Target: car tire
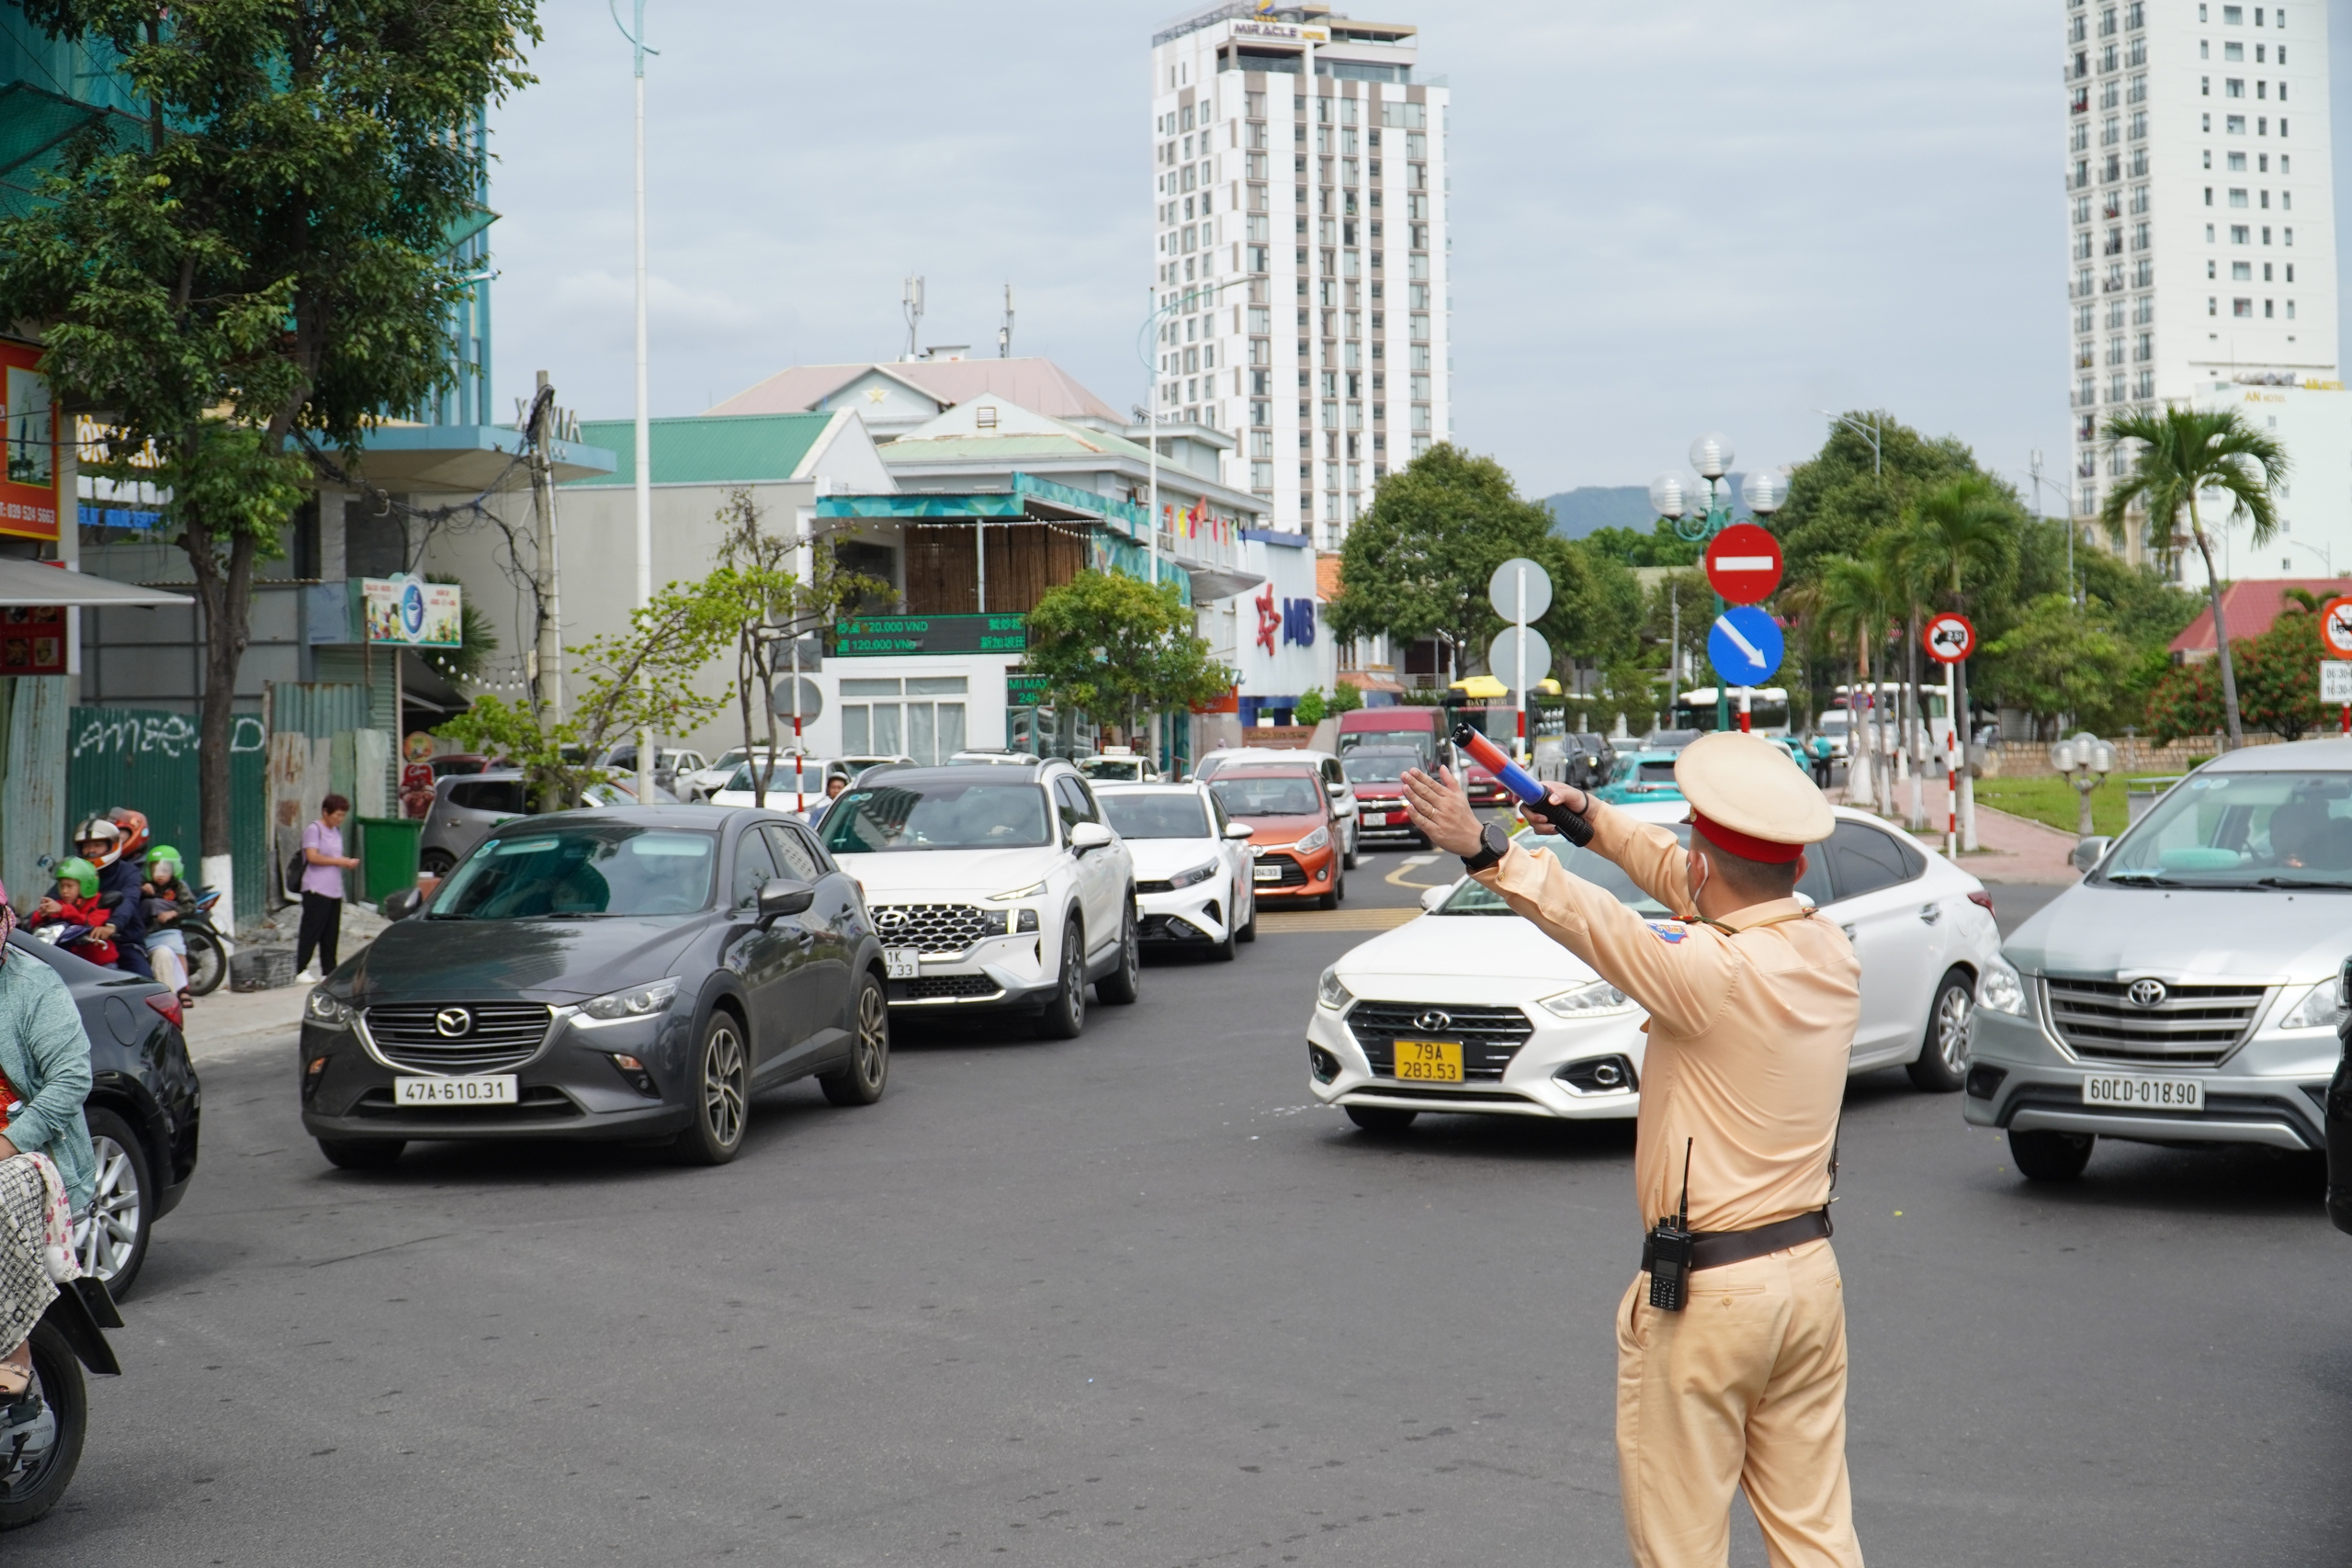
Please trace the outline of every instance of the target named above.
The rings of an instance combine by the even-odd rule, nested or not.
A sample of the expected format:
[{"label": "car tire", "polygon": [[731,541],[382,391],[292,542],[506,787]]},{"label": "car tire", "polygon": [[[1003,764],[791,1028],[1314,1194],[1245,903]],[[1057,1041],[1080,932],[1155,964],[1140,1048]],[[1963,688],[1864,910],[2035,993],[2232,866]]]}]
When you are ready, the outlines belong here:
[{"label": "car tire", "polygon": [[2095,1138],[2092,1134],[2044,1129],[2012,1130],[2007,1134],[2010,1155],[2020,1174],[2030,1180],[2048,1182],[2071,1181],[2081,1176],[2094,1149]]},{"label": "car tire", "polygon": [[118,1300],[130,1292],[148,1251],[154,1194],[145,1146],[126,1121],[112,1110],[94,1107],[85,1116],[96,1155],[96,1186],[90,1215],[74,1225],[74,1250],[83,1270],[102,1280]]},{"label": "car tire", "polygon": [[1360,829],[1351,824],[1347,839],[1343,859],[1343,869],[1355,869],[1359,863],[1361,851]]},{"label": "car tire", "polygon": [[1258,908],[1253,889],[1250,894],[1249,920],[1235,932],[1235,941],[1241,942],[1254,942],[1258,936]]},{"label": "car tire", "polygon": [[1973,1010],[1973,981],[1964,969],[1954,967],[1946,971],[1935,990],[1919,1055],[1905,1069],[1913,1085],[1920,1090],[1938,1094],[1958,1092],[1964,1085],[1967,1051]]},{"label": "car tire", "polygon": [[0,1464],[0,1531],[29,1524],[48,1514],[64,1494],[77,1471],[86,1434],[88,1413],[87,1387],[78,1360],[62,1332],[48,1324],[36,1324],[28,1338],[32,1363],[51,1427],[51,1441],[45,1451],[17,1472],[14,1459]]},{"label": "car tire", "polygon": [[1035,1022],[1035,1032],[1040,1039],[1063,1040],[1078,1038],[1084,1029],[1086,985],[1083,958],[1083,932],[1074,914],[1065,919],[1059,984],[1054,996]]},{"label": "car tire", "polygon": [[690,1122],[673,1144],[673,1156],[681,1165],[715,1166],[730,1162],[741,1150],[748,1117],[750,1055],[743,1025],[731,1012],[714,1008],[695,1055]]},{"label": "car tire", "polygon": [[1376,1134],[1395,1134],[1408,1130],[1419,1115],[1417,1111],[1353,1105],[1342,1107],[1350,1120],[1361,1130]]},{"label": "car tire", "polygon": [[1237,911],[1229,906],[1224,911],[1226,918],[1226,933],[1222,941],[1213,945],[1209,953],[1212,961],[1219,963],[1231,963],[1237,955],[1238,927],[1233,923]]},{"label": "car tire", "polygon": [[189,995],[196,997],[207,996],[218,989],[227,976],[229,965],[226,953],[218,937],[207,931],[190,931],[185,933]]},{"label": "car tire", "polygon": [[388,1168],[397,1162],[405,1145],[403,1140],[383,1139],[320,1139],[316,1140],[322,1155],[337,1168],[351,1170],[375,1170]]},{"label": "car tire", "polygon": [[1131,888],[1125,897],[1118,967],[1095,983],[1098,999],[1106,1005],[1122,1006],[1131,1005],[1138,999],[1140,992],[1140,965],[1139,941],[1133,893]]},{"label": "car tire", "polygon": [[435,849],[425,851],[420,857],[419,867],[421,875],[436,879],[445,878],[456,863],[454,858],[445,851]]},{"label": "car tire", "polygon": [[888,1008],[884,983],[869,972],[861,980],[851,1020],[852,1051],[850,1061],[838,1070],[819,1076],[819,1086],[830,1103],[842,1107],[869,1105],[880,1100],[887,1086],[889,1063],[889,1032]]}]

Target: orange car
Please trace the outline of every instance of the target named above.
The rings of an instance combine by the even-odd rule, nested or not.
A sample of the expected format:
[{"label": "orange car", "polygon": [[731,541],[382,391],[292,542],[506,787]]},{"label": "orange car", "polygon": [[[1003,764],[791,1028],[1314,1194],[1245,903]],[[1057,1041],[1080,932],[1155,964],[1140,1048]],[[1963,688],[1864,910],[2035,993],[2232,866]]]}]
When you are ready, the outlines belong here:
[{"label": "orange car", "polygon": [[1325,909],[1336,908],[1344,895],[1344,868],[1338,838],[1340,829],[1324,784],[1310,763],[1233,764],[1217,772],[1207,784],[1229,818],[1250,827],[1256,897],[1277,908],[1283,903],[1314,901]]}]

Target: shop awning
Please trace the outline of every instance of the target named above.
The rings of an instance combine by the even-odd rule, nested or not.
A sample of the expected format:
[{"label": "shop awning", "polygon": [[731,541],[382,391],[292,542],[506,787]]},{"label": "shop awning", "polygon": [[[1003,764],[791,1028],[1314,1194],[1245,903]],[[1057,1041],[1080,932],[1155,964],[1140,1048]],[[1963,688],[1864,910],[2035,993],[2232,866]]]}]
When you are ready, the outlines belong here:
[{"label": "shop awning", "polygon": [[0,558],[0,607],[94,606],[115,607],[184,605],[195,602],[187,595],[63,570],[57,565],[13,558]]}]

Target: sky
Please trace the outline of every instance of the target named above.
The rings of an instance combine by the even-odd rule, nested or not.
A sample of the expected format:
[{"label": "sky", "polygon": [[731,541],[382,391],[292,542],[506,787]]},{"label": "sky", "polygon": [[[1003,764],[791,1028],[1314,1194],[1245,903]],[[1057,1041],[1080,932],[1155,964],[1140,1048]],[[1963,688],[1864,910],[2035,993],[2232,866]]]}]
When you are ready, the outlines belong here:
[{"label": "sky", "polygon": [[[1721,430],[1745,467],[1799,461],[1819,446],[1828,409],[1881,408],[1932,434],[1955,434],[2022,486],[2032,450],[2063,483],[2067,436],[2060,0],[1903,6],[1840,1],[1363,0],[1340,9],[1421,27],[1421,73],[1452,85],[1454,439],[1505,464],[1530,496],[1681,470],[1691,436]],[[825,6],[758,0],[649,0],[647,86],[650,412],[690,415],[789,365],[896,358],[905,344],[901,279],[928,279],[922,341],[994,353],[1005,283],[1015,289],[1014,352],[1049,356],[1119,408],[1147,396],[1138,343],[1152,269],[1148,38],[1175,8],[1120,0]],[[603,3],[545,0],[534,85],[493,112],[494,377],[502,411],[544,369],[582,418],[631,412],[631,53]],[[2347,0],[2330,0],[2339,55],[2347,50]]]}]

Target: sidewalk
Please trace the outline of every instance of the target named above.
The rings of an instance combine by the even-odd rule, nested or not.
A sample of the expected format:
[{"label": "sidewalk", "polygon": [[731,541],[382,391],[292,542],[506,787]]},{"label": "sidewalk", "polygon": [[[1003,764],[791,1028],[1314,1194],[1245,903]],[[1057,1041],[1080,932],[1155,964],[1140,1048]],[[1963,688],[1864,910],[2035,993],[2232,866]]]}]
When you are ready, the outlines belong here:
[{"label": "sidewalk", "polygon": [[[2068,860],[2077,841],[2074,835],[1978,804],[1976,808],[1979,851],[1961,854],[1954,863],[1985,882],[2069,886],[2081,876]],[[1941,775],[1922,781],[1921,795],[1933,830],[1919,835],[1920,841],[1941,852],[1946,817],[1946,787]],[[1899,822],[1909,799],[1907,782],[1898,781],[1894,793]],[[1833,802],[1848,804],[1841,787],[1829,792]]]},{"label": "sidewalk", "polygon": [[[290,1067],[302,1011],[311,986],[298,983],[268,990],[238,993],[226,984],[208,997],[198,998],[187,1009],[184,1033],[193,1060],[198,1064],[273,1049],[283,1050]],[[337,957],[345,960],[365,948],[387,925],[372,909],[352,902],[345,909]],[[288,908],[240,942],[240,948],[291,944],[296,910]]]}]

